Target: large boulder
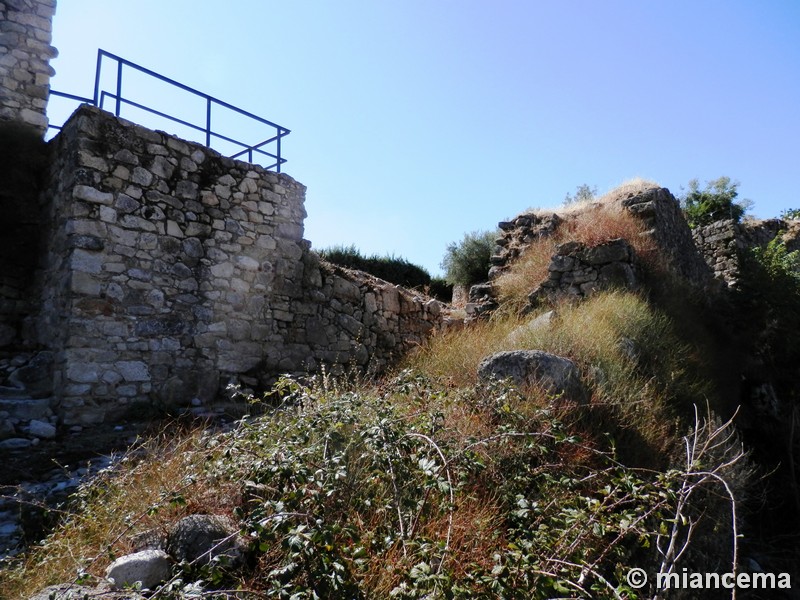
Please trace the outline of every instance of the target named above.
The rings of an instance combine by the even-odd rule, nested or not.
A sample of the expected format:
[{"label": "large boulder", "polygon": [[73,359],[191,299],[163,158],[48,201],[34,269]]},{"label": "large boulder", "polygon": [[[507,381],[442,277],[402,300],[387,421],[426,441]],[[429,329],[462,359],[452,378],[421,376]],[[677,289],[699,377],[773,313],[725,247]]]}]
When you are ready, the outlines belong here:
[{"label": "large boulder", "polygon": [[565,399],[584,404],[588,398],[588,393],[581,380],[580,371],[572,360],[538,350],[515,350],[495,353],[483,359],[478,368],[478,376],[481,381],[498,380],[511,380],[516,386],[538,386],[549,394],[560,399]]},{"label": "large boulder", "polygon": [[198,514],[184,517],[175,524],[168,533],[167,542],[167,552],[178,561],[187,561],[199,565],[207,564],[217,557],[223,558],[233,565],[242,561],[246,548],[246,544],[239,534],[239,530],[232,520],[224,516]]},{"label": "large boulder", "polygon": [[106,577],[111,581],[115,589],[121,589],[139,584],[145,589],[153,589],[171,576],[170,561],[168,555],[160,550],[145,550],[128,555],[122,556],[109,565],[106,571]]}]

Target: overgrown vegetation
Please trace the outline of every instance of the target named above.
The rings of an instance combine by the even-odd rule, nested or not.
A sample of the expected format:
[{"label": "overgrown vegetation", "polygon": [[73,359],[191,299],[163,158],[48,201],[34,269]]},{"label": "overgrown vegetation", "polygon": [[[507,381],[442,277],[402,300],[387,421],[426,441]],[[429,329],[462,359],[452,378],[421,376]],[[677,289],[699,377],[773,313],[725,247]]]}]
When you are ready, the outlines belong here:
[{"label": "overgrown vegetation", "polygon": [[426,269],[410,262],[404,258],[391,255],[380,256],[376,255],[366,256],[354,245],[346,246],[340,245],[320,250],[319,255],[328,262],[344,267],[363,271],[390,282],[401,286],[423,290],[433,297],[449,302],[452,296],[452,286],[441,278],[433,278]]},{"label": "overgrown vegetation", "polygon": [[486,281],[490,267],[490,259],[493,253],[498,233],[494,231],[474,231],[464,235],[461,241],[448,244],[441,266],[445,273],[445,280],[450,284],[468,286]]},{"label": "overgrown vegetation", "polygon": [[[21,567],[5,575],[0,592],[23,598],[22,591],[64,579],[92,581],[113,557],[127,551],[126,537],[161,527],[180,514],[201,510],[233,511],[251,541],[252,565],[244,572],[230,572],[221,564],[199,571],[188,565],[154,595],[158,598],[187,598],[190,590],[238,589],[243,597],[290,598],[551,598],[565,595],[598,598],[641,597],[626,584],[625,574],[633,564],[649,570],[677,567],[679,558],[669,548],[693,547],[700,536],[714,536],[713,559],[731,562],[735,530],[731,530],[731,501],[717,477],[739,492],[742,456],[725,427],[698,418],[695,434],[688,437],[693,455],[664,472],[627,466],[601,432],[589,426],[593,415],[554,410],[544,398],[524,394],[500,384],[469,388],[445,388],[436,380],[407,369],[375,389],[353,388],[322,376],[307,384],[286,378],[276,386],[282,402],[268,417],[244,423],[230,433],[197,437],[82,490],[82,514],[71,518]],[[145,498],[125,498],[142,484]]]},{"label": "overgrown vegetation", "polygon": [[[68,515],[50,538],[0,574],[0,597],[24,597],[49,584],[64,581],[96,581],[114,558],[131,550],[135,535],[163,531],[181,515],[208,512],[233,516],[250,542],[247,566],[233,571],[220,562],[201,568],[187,563],[152,596],[163,599],[199,597],[278,598],[448,599],[653,598],[654,585],[634,590],[625,577],[633,566],[649,573],[742,571],[742,510],[751,493],[755,473],[730,423],[713,414],[722,392],[710,375],[708,346],[703,346],[703,315],[682,292],[609,290],[577,302],[554,302],[521,316],[529,291],[544,278],[555,244],[574,239],[591,246],[622,237],[630,242],[650,274],[660,278],[665,267],[639,221],[602,198],[584,210],[569,213],[556,235],[534,241],[520,260],[496,282],[501,307],[490,319],[432,336],[389,375],[378,381],[318,375],[301,379],[285,377],[258,404],[262,417],[246,419],[228,432],[165,435],[144,450],[143,460],[131,458],[80,491],[76,513]],[[475,370],[483,357],[505,349],[539,349],[571,359],[580,368],[590,399],[581,407],[548,395],[536,386],[513,387],[504,382],[478,382]],[[777,242],[752,255],[753,283],[766,299],[751,294],[749,301],[764,307],[763,323],[790,323],[794,309],[777,303],[782,289],[800,297],[800,258]],[[449,253],[468,266],[482,265],[484,249],[467,252],[469,235]],[[635,190],[652,184],[636,181]],[[359,255],[351,246],[342,254]]]}]

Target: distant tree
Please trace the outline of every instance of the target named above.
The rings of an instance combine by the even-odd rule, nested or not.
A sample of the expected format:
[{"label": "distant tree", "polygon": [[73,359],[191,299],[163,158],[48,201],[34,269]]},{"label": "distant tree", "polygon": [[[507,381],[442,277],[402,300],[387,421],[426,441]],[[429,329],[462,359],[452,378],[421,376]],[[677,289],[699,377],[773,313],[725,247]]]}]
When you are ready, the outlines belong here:
[{"label": "distant tree", "polygon": [[589,202],[594,200],[597,194],[597,187],[591,187],[587,184],[581,184],[576,189],[574,196],[568,193],[565,197],[563,203],[565,206],[582,202]]},{"label": "distant tree", "polygon": [[681,204],[690,227],[694,228],[706,225],[721,219],[732,219],[736,222],[740,221],[742,217],[752,204],[749,200],[737,201],[739,182],[735,182],[725,175],[717,179],[707,182],[705,189],[701,190],[697,179],[690,180],[687,191],[681,198]]},{"label": "distant tree", "polygon": [[789,209],[786,209],[781,212],[780,218],[784,220],[796,220],[800,219],[800,208],[793,208]]},{"label": "distant tree", "polygon": [[497,231],[475,231],[465,234],[461,242],[452,242],[447,247],[445,255],[440,265],[445,273],[445,280],[449,283],[456,285],[470,285],[487,280],[490,264],[490,258],[493,252],[498,235]]}]

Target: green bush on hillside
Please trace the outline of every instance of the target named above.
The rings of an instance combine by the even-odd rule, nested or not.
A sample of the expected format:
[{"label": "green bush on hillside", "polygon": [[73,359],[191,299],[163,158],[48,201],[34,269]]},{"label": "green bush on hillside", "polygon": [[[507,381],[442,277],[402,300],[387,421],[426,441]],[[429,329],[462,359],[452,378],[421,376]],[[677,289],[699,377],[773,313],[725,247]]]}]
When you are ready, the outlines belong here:
[{"label": "green bush on hillside", "polygon": [[342,267],[360,270],[395,284],[410,288],[422,289],[432,296],[444,301],[450,301],[452,294],[452,287],[440,278],[432,278],[428,271],[422,267],[412,263],[404,258],[387,255],[383,256],[376,255],[366,256],[354,245],[347,246],[337,245],[319,251],[320,256],[328,262]]},{"label": "green bush on hillside", "polygon": [[729,177],[723,176],[715,180],[708,181],[705,189],[701,190],[697,179],[691,180],[688,185],[689,189],[681,198],[681,202],[684,213],[691,228],[701,227],[722,219],[732,219],[738,223],[750,205],[749,201],[735,201],[738,196],[738,182],[732,182]]},{"label": "green bush on hillside", "polygon": [[487,280],[490,262],[498,235],[496,231],[475,231],[464,235],[461,241],[448,244],[441,266],[445,272],[445,280],[454,285],[473,285]]}]

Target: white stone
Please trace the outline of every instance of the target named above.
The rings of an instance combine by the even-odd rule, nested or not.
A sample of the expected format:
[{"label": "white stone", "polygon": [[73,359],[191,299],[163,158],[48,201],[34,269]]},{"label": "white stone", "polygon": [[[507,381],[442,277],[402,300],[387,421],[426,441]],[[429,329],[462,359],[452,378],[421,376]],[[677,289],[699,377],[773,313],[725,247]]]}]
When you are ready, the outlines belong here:
[{"label": "white stone", "polygon": [[150,381],[150,376],[146,364],[140,361],[121,361],[116,363],[115,367],[127,382]]},{"label": "white stone", "polygon": [[163,550],[144,550],[139,552],[121,557],[114,561],[106,570],[106,577],[111,580],[115,589],[121,589],[139,584],[146,589],[152,589],[170,577],[170,564],[168,555]]},{"label": "white stone", "polygon": [[73,197],[77,199],[93,203],[107,205],[111,205],[113,201],[113,194],[106,192],[102,192],[93,187],[84,185],[76,185],[73,191]]}]

